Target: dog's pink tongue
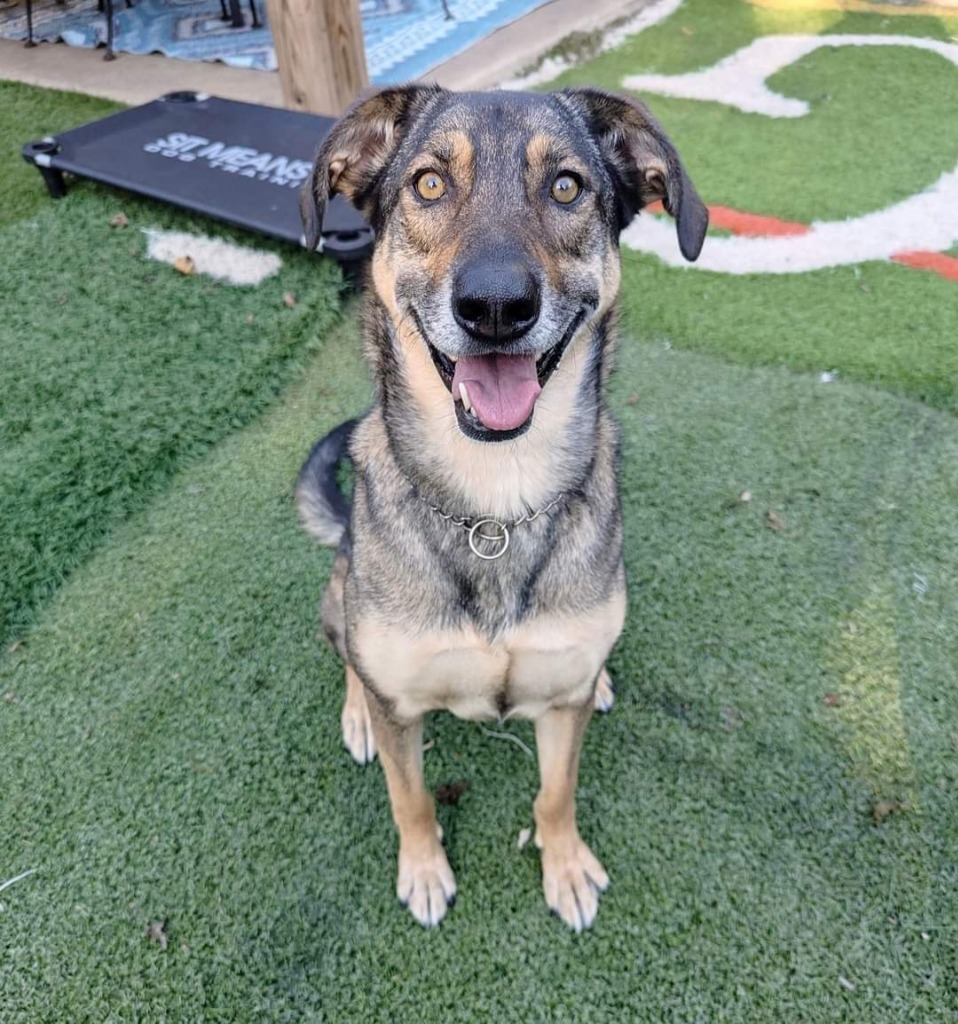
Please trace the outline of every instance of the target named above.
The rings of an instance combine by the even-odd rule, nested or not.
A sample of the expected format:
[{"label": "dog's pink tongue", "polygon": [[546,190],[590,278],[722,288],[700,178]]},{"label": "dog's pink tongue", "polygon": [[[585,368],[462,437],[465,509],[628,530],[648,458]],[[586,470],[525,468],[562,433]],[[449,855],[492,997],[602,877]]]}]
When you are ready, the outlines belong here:
[{"label": "dog's pink tongue", "polygon": [[483,425],[492,430],[503,431],[517,428],[527,420],[541,391],[537,376],[534,356],[491,355],[480,357],[460,357],[455,365],[452,389],[454,399],[460,400],[459,383],[465,384],[473,411]]}]

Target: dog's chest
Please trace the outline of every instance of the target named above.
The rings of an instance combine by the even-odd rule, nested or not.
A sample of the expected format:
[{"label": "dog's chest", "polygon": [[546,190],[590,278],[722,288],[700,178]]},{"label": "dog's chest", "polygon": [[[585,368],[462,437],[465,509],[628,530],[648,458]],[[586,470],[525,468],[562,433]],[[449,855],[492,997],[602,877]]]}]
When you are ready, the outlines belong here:
[{"label": "dog's chest", "polygon": [[371,619],[357,623],[354,648],[360,655],[363,674],[378,693],[393,704],[397,715],[407,719],[431,710],[446,710],[466,719],[536,718],[550,707],[584,703],[590,698],[595,680],[623,625],[626,597],[619,591],[603,604],[577,617],[542,616],[523,624],[492,640],[470,627],[423,632],[413,635],[402,628]]}]

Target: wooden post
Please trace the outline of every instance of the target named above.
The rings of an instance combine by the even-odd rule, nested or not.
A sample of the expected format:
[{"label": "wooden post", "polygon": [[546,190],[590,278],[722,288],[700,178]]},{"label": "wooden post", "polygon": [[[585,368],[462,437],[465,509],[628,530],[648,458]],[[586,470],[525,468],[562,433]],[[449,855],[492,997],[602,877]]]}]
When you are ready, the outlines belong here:
[{"label": "wooden post", "polygon": [[267,0],[268,19],[276,51],[285,106],[291,109],[327,115],[339,115],[369,83],[358,0]]}]

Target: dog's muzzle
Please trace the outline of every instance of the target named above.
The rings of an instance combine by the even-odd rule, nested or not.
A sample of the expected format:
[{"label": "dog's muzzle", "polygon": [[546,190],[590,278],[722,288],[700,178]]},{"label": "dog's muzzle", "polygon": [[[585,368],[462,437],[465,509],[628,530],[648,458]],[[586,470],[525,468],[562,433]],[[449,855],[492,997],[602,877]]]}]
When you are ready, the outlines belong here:
[{"label": "dog's muzzle", "polygon": [[418,316],[412,313],[442,382],[451,393],[459,427],[471,439],[489,442],[507,441],[522,435],[531,425],[536,401],[559,364],[566,349],[592,308],[584,305],[574,316],[558,341],[542,354],[529,353],[517,354],[493,350],[487,354],[450,357],[433,345],[424,331]]}]

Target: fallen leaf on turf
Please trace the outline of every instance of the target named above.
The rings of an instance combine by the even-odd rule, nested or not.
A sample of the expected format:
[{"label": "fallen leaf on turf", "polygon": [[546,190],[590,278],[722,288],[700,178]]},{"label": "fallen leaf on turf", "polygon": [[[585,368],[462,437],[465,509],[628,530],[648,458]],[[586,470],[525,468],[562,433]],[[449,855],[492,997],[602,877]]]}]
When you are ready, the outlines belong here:
[{"label": "fallen leaf on turf", "polygon": [[162,950],[166,950],[168,945],[168,938],[165,932],[165,922],[159,921],[154,921],[146,928],[144,933],[146,937],[160,945]]},{"label": "fallen leaf on turf", "polygon": [[297,303],[296,295],[292,292],[288,291],[283,294],[283,303],[288,308],[294,308]]},{"label": "fallen leaf on turf", "polygon": [[840,706],[842,702],[841,697],[837,694],[829,693],[825,695],[824,700],[825,705],[829,707],[836,707]]},{"label": "fallen leaf on turf", "polygon": [[436,801],[442,805],[453,806],[457,805],[461,796],[469,787],[469,782],[465,780],[459,780],[449,783],[443,784],[437,787],[436,792]]},{"label": "fallen leaf on turf", "polygon": [[637,393],[633,393],[626,398],[625,403],[628,406],[632,406],[638,403],[639,399],[639,395]]},{"label": "fallen leaf on turf", "polygon": [[19,703],[19,697],[11,691],[10,692],[6,692],[3,696],[4,701],[11,704],[15,704]]},{"label": "fallen leaf on turf", "polygon": [[175,270],[184,275],[193,275],[195,272],[195,264],[193,260],[189,255],[185,255],[176,259],[172,264]]},{"label": "fallen leaf on turf", "polygon": [[838,980],[840,985],[844,988],[849,991],[854,991],[856,987],[854,983],[853,983],[843,976],[839,976]]},{"label": "fallen leaf on turf", "polygon": [[109,223],[113,227],[123,228],[128,226],[129,222],[128,218],[123,212],[119,212],[111,218]]},{"label": "fallen leaf on turf", "polygon": [[782,521],[775,511],[770,510],[766,514],[766,525],[775,532],[779,532],[783,529],[784,525]]},{"label": "fallen leaf on turf", "polygon": [[687,26],[681,28],[682,34],[687,37],[690,37],[694,35],[694,30]]},{"label": "fallen leaf on turf", "polygon": [[522,829],[521,829],[518,835],[517,846],[519,850],[523,850],[530,840],[533,831],[527,827]]},{"label": "fallen leaf on turf", "polygon": [[9,645],[7,649],[7,654],[12,654],[21,649],[24,645],[24,641],[18,640]]},{"label": "fallen leaf on turf", "polygon": [[741,493],[740,498],[741,502],[745,503],[749,503],[752,499],[752,493],[748,490],[746,490]]},{"label": "fallen leaf on turf", "polygon": [[886,801],[877,801],[873,804],[872,813],[875,823],[880,824],[889,816],[894,813],[906,811],[908,808],[906,804],[895,801]]}]

